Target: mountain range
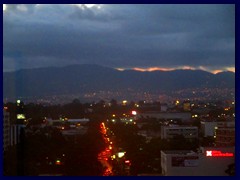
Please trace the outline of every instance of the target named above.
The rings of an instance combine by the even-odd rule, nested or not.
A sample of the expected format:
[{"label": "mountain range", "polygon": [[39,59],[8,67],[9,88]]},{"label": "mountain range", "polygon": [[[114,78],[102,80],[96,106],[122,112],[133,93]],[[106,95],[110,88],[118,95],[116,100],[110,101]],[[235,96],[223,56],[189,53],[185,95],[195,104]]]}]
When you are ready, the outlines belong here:
[{"label": "mountain range", "polygon": [[131,70],[120,71],[112,68],[95,65],[84,64],[86,65],[73,65],[62,67],[54,67],[31,69],[25,69],[12,72],[3,72],[3,98],[24,97],[29,97],[46,96],[66,94],[83,93],[101,91],[115,91],[122,90],[120,91],[128,90],[142,92],[148,91],[149,92],[167,92],[192,88],[235,88],[235,73],[231,72],[223,72],[215,74],[200,70],[184,70],[162,71],[143,72]]}]

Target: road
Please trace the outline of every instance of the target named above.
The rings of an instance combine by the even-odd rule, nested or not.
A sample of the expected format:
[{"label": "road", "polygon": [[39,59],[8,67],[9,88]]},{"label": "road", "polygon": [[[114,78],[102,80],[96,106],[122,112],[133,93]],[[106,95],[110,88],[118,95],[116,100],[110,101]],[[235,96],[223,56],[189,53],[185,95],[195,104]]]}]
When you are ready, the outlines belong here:
[{"label": "road", "polygon": [[98,157],[99,163],[100,161],[104,169],[103,176],[112,176],[113,174],[112,170],[113,168],[111,164],[110,165],[109,161],[111,158],[112,153],[112,149],[110,144],[109,142],[109,138],[107,136],[107,131],[104,123],[101,123],[100,128],[101,133],[106,145],[106,147],[103,151],[98,154]]}]

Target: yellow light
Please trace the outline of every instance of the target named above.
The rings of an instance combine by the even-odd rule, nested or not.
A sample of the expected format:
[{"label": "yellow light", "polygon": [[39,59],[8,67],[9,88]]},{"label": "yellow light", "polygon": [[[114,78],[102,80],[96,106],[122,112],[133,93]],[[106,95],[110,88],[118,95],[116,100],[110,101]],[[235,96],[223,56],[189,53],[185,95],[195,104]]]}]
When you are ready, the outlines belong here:
[{"label": "yellow light", "polygon": [[21,101],[19,100],[17,100],[18,105]]},{"label": "yellow light", "polygon": [[57,165],[61,165],[61,161],[59,159],[55,161],[56,166]]},{"label": "yellow light", "polygon": [[17,119],[25,119],[25,115],[23,114],[17,114]]},{"label": "yellow light", "polygon": [[126,105],[127,101],[128,100],[123,100],[122,103],[124,105]]},{"label": "yellow light", "polygon": [[114,114],[112,114],[112,117],[116,117],[116,115]]},{"label": "yellow light", "polygon": [[121,158],[125,155],[125,152],[118,152],[118,157]]}]

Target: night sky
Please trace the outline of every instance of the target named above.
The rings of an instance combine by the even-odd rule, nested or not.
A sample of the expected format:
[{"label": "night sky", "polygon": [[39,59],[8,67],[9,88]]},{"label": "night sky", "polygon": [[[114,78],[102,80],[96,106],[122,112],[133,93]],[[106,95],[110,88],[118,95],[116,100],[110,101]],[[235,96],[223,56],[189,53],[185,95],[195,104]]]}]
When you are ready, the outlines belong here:
[{"label": "night sky", "polygon": [[10,71],[26,68],[33,68],[55,66],[64,66],[72,64],[96,64],[119,69],[153,70],[194,69],[200,69],[210,71],[215,73],[221,71],[235,71],[235,5],[218,4],[214,5],[209,4],[203,5],[135,5],[103,5],[89,4],[67,5],[3,5],[3,72]]}]

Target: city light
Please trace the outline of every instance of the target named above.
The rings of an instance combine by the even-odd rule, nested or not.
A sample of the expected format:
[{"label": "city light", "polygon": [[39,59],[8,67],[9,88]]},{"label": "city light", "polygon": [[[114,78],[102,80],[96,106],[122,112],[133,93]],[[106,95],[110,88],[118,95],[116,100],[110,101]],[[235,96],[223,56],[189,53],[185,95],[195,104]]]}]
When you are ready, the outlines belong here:
[{"label": "city light", "polygon": [[17,114],[17,119],[25,119],[25,115],[23,114]]},{"label": "city light", "polygon": [[139,107],[139,105],[137,104],[135,104],[135,107]]},{"label": "city light", "polygon": [[122,103],[124,105],[128,104],[127,103],[127,100],[123,100]]},{"label": "city light", "polygon": [[118,158],[122,158],[125,154],[125,152],[118,152]]},{"label": "city light", "polygon": [[55,162],[56,165],[61,165],[61,162],[58,158]]},{"label": "city light", "polygon": [[132,115],[137,115],[137,112],[136,111],[132,111]]}]

